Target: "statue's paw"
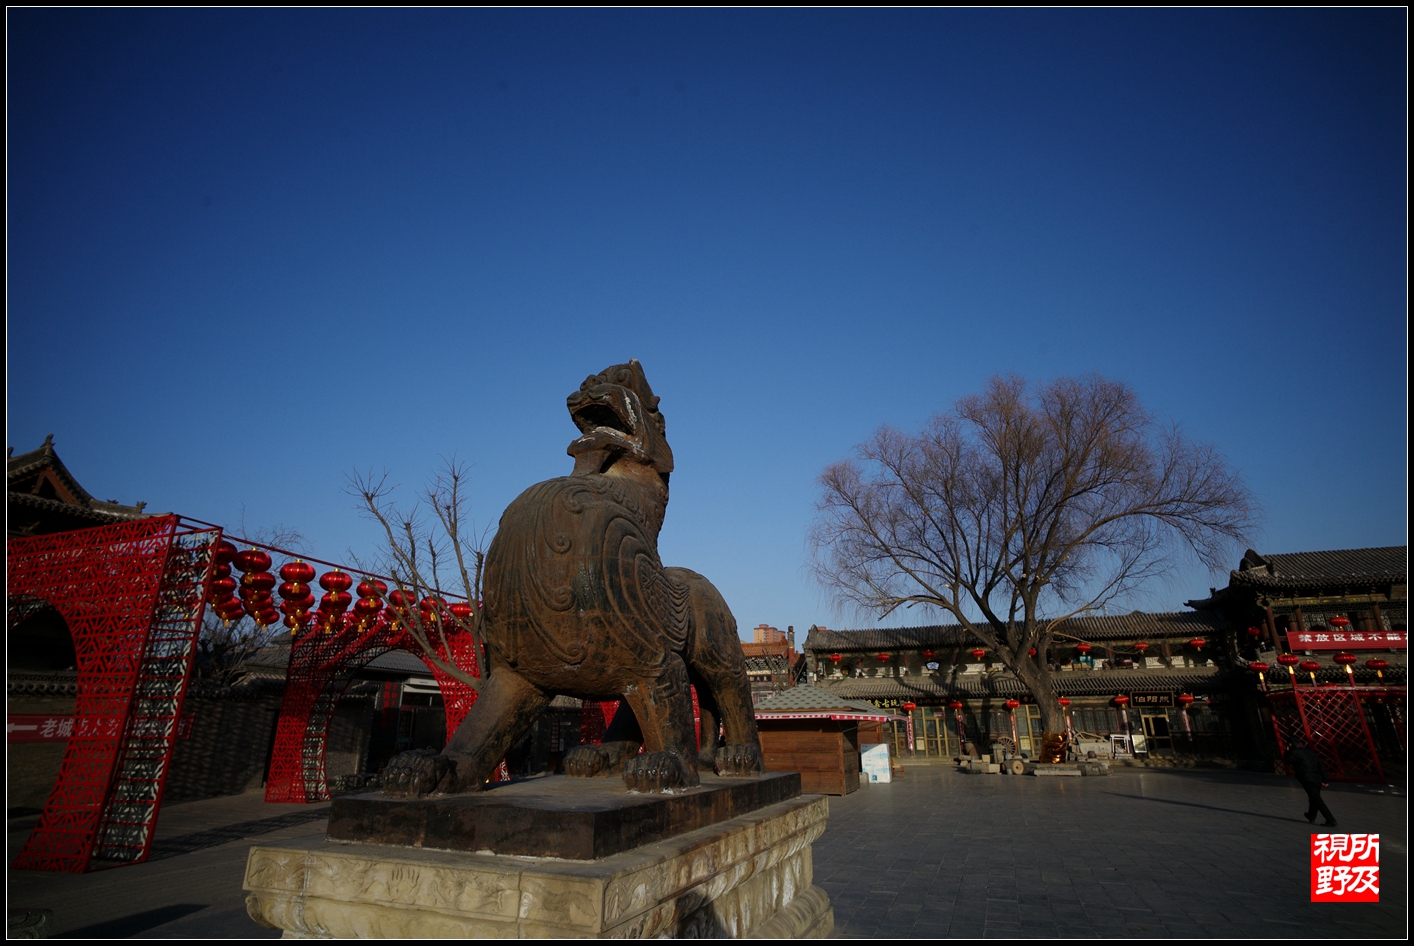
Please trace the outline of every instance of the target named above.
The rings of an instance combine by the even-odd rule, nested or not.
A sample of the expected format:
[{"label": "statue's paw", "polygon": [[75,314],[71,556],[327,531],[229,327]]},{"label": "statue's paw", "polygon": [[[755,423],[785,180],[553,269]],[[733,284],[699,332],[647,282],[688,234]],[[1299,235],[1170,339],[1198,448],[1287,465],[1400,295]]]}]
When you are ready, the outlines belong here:
[{"label": "statue's paw", "polygon": [[693,787],[701,783],[695,767],[685,758],[674,751],[642,753],[630,759],[625,767],[623,777],[628,790],[646,793],[671,792]]},{"label": "statue's paw", "polygon": [[440,788],[444,792],[455,790],[455,762],[431,749],[419,749],[401,753],[393,757],[384,770],[382,776],[383,795],[390,797],[419,797],[432,794]]},{"label": "statue's paw", "polygon": [[714,769],[718,775],[728,777],[748,777],[762,774],[764,770],[760,748],[754,744],[731,744],[718,748],[714,760]]},{"label": "statue's paw", "polygon": [[588,745],[572,748],[565,753],[563,764],[566,777],[587,778],[601,774],[611,763],[609,755],[597,746]]}]

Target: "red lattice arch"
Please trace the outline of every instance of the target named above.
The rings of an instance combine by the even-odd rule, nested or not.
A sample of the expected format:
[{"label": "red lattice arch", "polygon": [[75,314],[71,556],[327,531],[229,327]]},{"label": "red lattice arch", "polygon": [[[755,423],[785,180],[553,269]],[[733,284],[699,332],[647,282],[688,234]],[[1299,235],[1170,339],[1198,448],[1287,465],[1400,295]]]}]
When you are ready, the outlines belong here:
[{"label": "red lattice arch", "polygon": [[1304,741],[1320,755],[1332,780],[1356,782],[1385,782],[1385,776],[1360,702],[1364,699],[1392,694],[1390,689],[1361,687],[1298,687],[1269,694],[1275,733],[1281,755],[1297,739]]},{"label": "red lattice arch", "polygon": [[78,681],[74,724],[57,780],[38,823],[14,863],[15,868],[83,872],[96,861],[134,863],[147,859],[165,785],[212,570],[213,550],[221,535],[219,529],[181,530],[177,516],[159,516],[131,522],[7,541],[7,597],[22,606],[9,610],[11,620],[42,606],[54,607],[67,623],[76,650]]},{"label": "red lattice arch", "polygon": [[[446,732],[449,740],[476,700],[476,690],[432,663],[414,637],[384,613],[371,628],[360,631],[355,621],[328,632],[312,625],[297,633],[292,649],[265,795],[267,802],[308,803],[329,799],[325,761],[326,737],[338,702],[357,670],[379,655],[394,648],[407,651],[424,660],[440,688],[444,703]],[[445,626],[445,649],[437,656],[471,675],[479,677],[480,656],[473,636],[449,622]]]}]

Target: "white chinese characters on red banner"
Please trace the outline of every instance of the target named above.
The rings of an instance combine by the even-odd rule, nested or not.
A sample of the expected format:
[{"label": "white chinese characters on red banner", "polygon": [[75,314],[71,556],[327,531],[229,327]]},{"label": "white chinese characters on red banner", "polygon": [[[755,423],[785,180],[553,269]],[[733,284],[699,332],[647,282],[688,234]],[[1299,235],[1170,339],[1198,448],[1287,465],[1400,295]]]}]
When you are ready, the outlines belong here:
[{"label": "white chinese characters on red banner", "polygon": [[[116,738],[121,732],[122,716],[83,717],[36,714],[7,714],[7,743],[18,743],[66,741],[72,738]],[[178,723],[177,739],[190,739],[194,716],[191,712],[182,715]]]},{"label": "white chinese characters on red banner", "polygon": [[1312,834],[1311,839],[1310,880],[1311,902],[1379,902],[1379,834]]},{"label": "white chinese characters on red banner", "polygon": [[1287,633],[1288,646],[1293,651],[1407,649],[1407,631],[1402,630],[1384,631],[1353,631],[1348,629],[1344,631],[1325,630],[1291,631]]}]

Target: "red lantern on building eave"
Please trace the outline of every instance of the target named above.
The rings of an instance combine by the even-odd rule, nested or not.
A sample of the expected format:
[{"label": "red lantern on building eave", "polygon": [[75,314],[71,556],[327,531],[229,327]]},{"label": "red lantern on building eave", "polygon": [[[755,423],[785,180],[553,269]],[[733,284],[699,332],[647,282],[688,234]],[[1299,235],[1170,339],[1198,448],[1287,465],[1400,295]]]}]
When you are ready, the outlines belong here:
[{"label": "red lantern on building eave", "polygon": [[1257,661],[1248,664],[1248,669],[1254,672],[1261,674],[1270,670],[1270,666],[1264,662]]},{"label": "red lantern on building eave", "polygon": [[830,661],[837,664],[842,661],[844,655],[837,653],[833,653],[828,656]]},{"label": "red lantern on building eave", "polygon": [[1021,705],[1019,701],[1014,699],[1008,699],[1004,705],[1008,710],[1013,712]]},{"label": "red lantern on building eave", "polygon": [[1280,664],[1289,668],[1293,667],[1300,663],[1301,659],[1298,655],[1288,653],[1279,655],[1277,659]]},{"label": "red lantern on building eave", "polygon": [[981,648],[975,648],[970,652],[974,659],[980,661],[985,657],[986,651]]},{"label": "red lantern on building eave", "polygon": [[1186,708],[1195,701],[1195,697],[1190,694],[1184,693],[1177,696],[1177,702],[1182,706]]},{"label": "red lantern on building eave", "polygon": [[911,712],[916,708],[916,704],[911,701],[900,704],[900,708],[907,712]]},{"label": "red lantern on building eave", "polygon": [[1060,697],[1058,700],[1059,705],[1064,708],[1070,706],[1072,701],[1066,697]]},{"label": "red lantern on building eave", "polygon": [[1317,683],[1315,673],[1322,668],[1320,663],[1314,660],[1304,660],[1299,664],[1299,668],[1310,675],[1311,681],[1313,686]]},{"label": "red lantern on building eave", "polygon": [[1207,644],[1206,640],[1202,638],[1195,638],[1188,641],[1188,645],[1201,652],[1202,648]]},{"label": "red lantern on building eave", "polygon": [[923,650],[923,656],[925,660],[932,660],[936,653],[932,650]]},{"label": "red lantern on building eave", "polygon": [[1366,661],[1367,668],[1374,670],[1377,674],[1377,676],[1381,683],[1383,682],[1383,670],[1389,667],[1388,661],[1382,658],[1375,658]]},{"label": "red lantern on building eave", "polygon": [[1345,630],[1351,623],[1348,618],[1341,616],[1337,616],[1330,619],[1330,624],[1338,630]]},{"label": "red lantern on building eave", "polygon": [[1347,666],[1355,664],[1358,658],[1354,655],[1346,652],[1342,652],[1334,655],[1332,659],[1335,663]]},{"label": "red lantern on building eave", "polygon": [[880,653],[875,656],[881,662],[890,660],[892,655],[885,653]]},{"label": "red lantern on building eave", "polygon": [[1124,694],[1120,694],[1113,698],[1113,702],[1117,705],[1123,707],[1127,705],[1130,701],[1130,697]]},{"label": "red lantern on building eave", "polygon": [[964,705],[961,701],[953,700],[948,704],[949,708],[955,711],[961,711]]},{"label": "red lantern on building eave", "polygon": [[1089,643],[1083,641],[1076,644],[1075,648],[1081,655],[1087,654],[1091,651],[1092,647]]},{"label": "red lantern on building eave", "polygon": [[1262,633],[1262,629],[1257,626],[1249,626],[1246,632],[1250,637],[1255,638],[1260,637]]}]

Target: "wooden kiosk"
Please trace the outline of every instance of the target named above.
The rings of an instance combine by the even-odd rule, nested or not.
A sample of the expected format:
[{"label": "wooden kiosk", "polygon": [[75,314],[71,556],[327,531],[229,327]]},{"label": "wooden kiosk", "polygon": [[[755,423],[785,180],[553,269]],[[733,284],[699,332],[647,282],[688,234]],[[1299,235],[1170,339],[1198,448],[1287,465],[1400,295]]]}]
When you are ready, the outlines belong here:
[{"label": "wooden kiosk", "polygon": [[774,695],[757,705],[755,715],[758,725],[766,772],[800,772],[802,792],[841,795],[856,791],[860,785],[859,730],[860,722],[877,724],[890,718],[888,713],[862,701],[843,699],[823,689],[808,685],[799,685]]}]

